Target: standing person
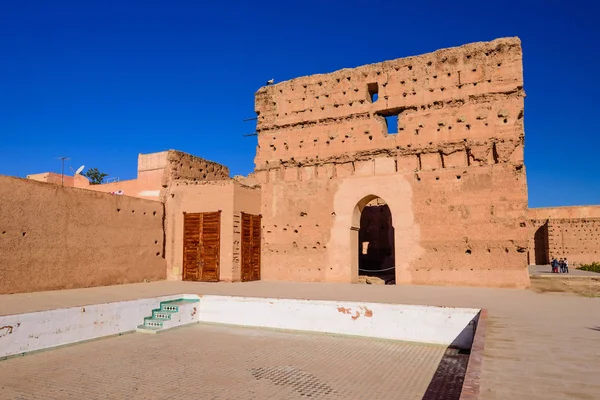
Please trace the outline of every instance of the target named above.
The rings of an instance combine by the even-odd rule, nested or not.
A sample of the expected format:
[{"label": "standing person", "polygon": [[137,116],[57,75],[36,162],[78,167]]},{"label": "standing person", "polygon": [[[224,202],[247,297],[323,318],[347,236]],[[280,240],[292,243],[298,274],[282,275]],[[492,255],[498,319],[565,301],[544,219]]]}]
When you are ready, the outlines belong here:
[{"label": "standing person", "polygon": [[568,274],[569,273],[568,266],[568,261],[566,257],[564,259],[564,272]]},{"label": "standing person", "polygon": [[561,273],[565,272],[564,271],[564,262],[563,258],[560,258],[559,262],[560,272]]},{"label": "standing person", "polygon": [[558,262],[556,258],[553,258],[551,262],[552,272],[553,273],[559,272],[558,271]]}]

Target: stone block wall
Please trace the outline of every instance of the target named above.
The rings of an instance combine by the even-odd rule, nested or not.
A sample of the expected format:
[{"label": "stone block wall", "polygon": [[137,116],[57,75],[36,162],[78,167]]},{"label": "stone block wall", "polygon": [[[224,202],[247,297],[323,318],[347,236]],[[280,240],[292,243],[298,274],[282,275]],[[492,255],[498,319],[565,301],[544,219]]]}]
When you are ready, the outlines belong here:
[{"label": "stone block wall", "polygon": [[[523,85],[520,41],[514,37],[438,51],[434,53],[301,78],[262,88],[256,94],[258,146],[253,177],[261,186],[264,233],[263,258],[263,279],[351,282],[356,280],[357,238],[353,232],[364,200],[380,196],[391,209],[395,235],[396,281],[402,283],[525,286],[529,283],[526,267],[528,236],[526,211],[527,193],[523,155]],[[391,124],[397,116],[397,127]]]}]

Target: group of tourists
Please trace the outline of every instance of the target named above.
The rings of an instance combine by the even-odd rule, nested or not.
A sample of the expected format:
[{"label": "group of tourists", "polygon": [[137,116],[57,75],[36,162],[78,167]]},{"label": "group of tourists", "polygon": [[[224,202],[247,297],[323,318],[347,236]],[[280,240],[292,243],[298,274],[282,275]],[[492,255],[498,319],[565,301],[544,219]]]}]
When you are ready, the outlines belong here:
[{"label": "group of tourists", "polygon": [[566,257],[564,259],[560,257],[560,261],[555,258],[551,260],[552,273],[569,273],[568,266],[568,261]]}]

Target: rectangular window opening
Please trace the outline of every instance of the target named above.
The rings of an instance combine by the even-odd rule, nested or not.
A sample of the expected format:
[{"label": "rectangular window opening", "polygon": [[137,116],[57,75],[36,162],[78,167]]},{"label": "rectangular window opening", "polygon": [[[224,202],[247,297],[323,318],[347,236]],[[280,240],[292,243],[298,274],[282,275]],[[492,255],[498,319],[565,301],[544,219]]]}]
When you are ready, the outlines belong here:
[{"label": "rectangular window opening", "polygon": [[378,98],[378,83],[369,83],[367,86],[368,94],[369,92],[369,97],[372,103],[376,102]]},{"label": "rectangular window opening", "polygon": [[398,115],[392,115],[388,116],[384,116],[384,117],[386,121],[387,129],[387,133],[390,134],[397,134],[398,132]]}]

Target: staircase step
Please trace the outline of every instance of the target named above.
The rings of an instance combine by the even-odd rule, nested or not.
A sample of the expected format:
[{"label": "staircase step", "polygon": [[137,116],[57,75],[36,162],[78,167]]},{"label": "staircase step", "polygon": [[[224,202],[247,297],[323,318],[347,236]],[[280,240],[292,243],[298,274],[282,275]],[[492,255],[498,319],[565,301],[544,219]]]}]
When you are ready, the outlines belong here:
[{"label": "staircase step", "polygon": [[167,301],[160,302],[160,308],[152,310],[151,316],[145,317],[142,325],[138,326],[137,331],[147,333],[156,333],[173,328],[187,325],[198,322],[197,312],[199,307],[194,303],[199,303],[199,299],[175,299]]},{"label": "staircase step", "polygon": [[152,317],[145,317],[143,326],[148,327],[154,328],[154,327],[158,328],[162,328],[163,326],[163,321]]},{"label": "staircase step", "polygon": [[195,303],[199,302],[199,299],[177,299],[175,300],[165,301],[160,303],[160,309],[164,311],[168,311],[177,312],[179,311],[179,307],[193,303]]},{"label": "staircase step", "polygon": [[143,333],[148,333],[155,334],[167,331],[171,329],[183,327],[190,325],[196,324],[199,322],[190,322],[192,323],[188,323],[171,327],[160,328],[156,327],[150,327],[142,325],[139,325],[136,330],[136,332]]},{"label": "staircase step", "polygon": [[199,299],[186,299],[185,298],[181,299],[169,300],[161,302],[161,303],[168,304],[184,305],[185,304],[195,303],[199,302]]},{"label": "staircase step", "polygon": [[164,329],[157,327],[150,327],[142,325],[139,325],[136,330],[136,332],[145,333],[157,333]]},{"label": "staircase step", "polygon": [[173,313],[174,314],[176,313],[172,311],[153,310],[152,314],[152,318],[154,319],[163,320],[170,320]]}]

